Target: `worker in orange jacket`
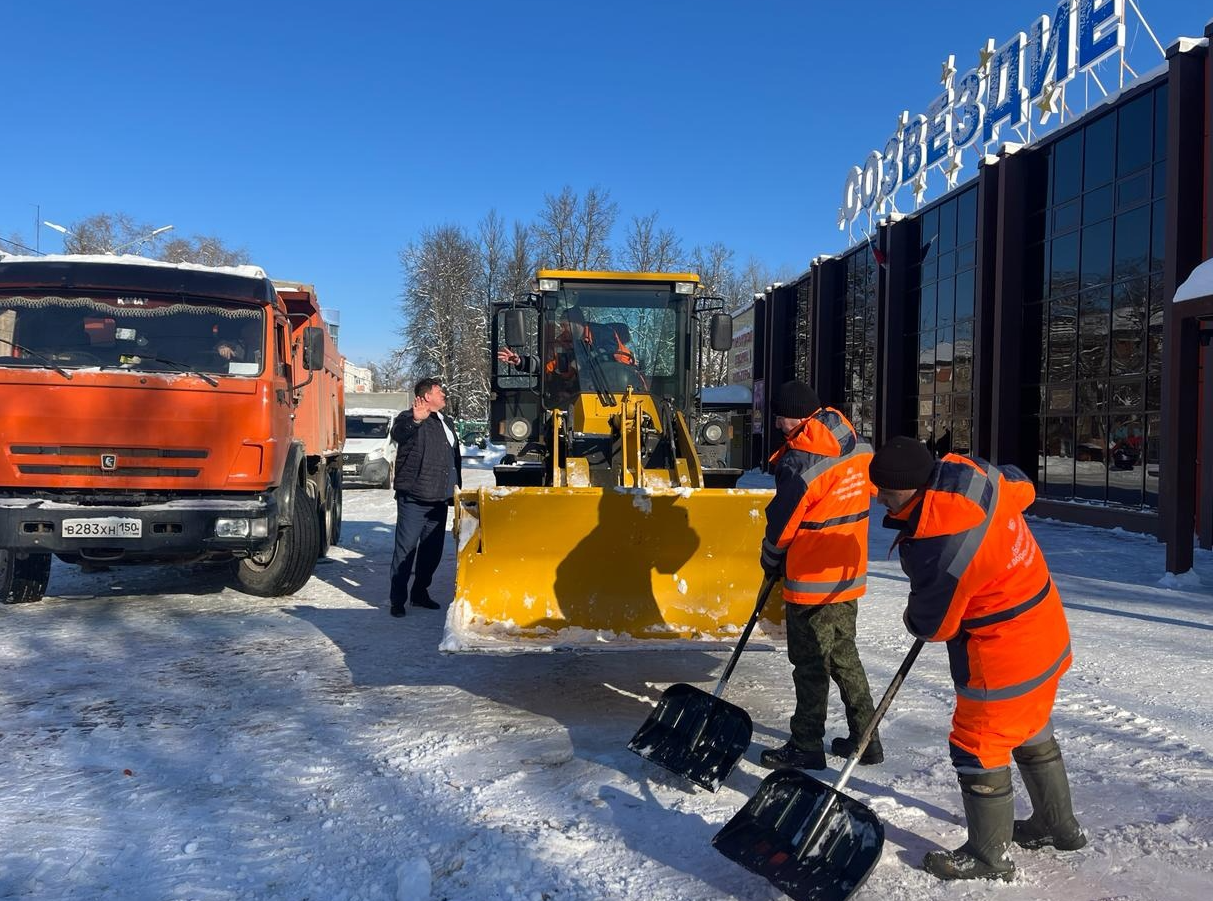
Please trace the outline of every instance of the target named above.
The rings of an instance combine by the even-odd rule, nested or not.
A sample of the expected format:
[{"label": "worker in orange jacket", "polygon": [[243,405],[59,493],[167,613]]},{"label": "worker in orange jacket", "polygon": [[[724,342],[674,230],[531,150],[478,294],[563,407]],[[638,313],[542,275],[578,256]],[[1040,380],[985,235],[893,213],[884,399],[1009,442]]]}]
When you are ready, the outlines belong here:
[{"label": "worker in orange jacket", "polygon": [[[1015,868],[1007,853],[1012,841],[1028,849],[1049,846],[1068,851],[1082,847],[1087,840],[1073,813],[1068,780],[1050,719],[1059,680],[1071,663],[1070,638],[1061,600],[1042,553],[1021,514],[1036,499],[1033,485],[1020,470],[949,453],[937,462],[921,441],[899,436],[886,443],[874,456],[869,473],[888,512],[884,525],[900,532],[895,544],[912,587],[904,617],[907,630],[920,639],[946,642],[957,697],[950,736],[951,759],[958,773],[969,836],[960,849],[927,853],[924,868],[942,879],[1011,878]],[[1015,822],[1010,767],[1013,756],[1021,772],[1034,809],[1030,819]]]},{"label": "worker in orange jacket", "polygon": [[[785,443],[772,457],[777,491],[766,510],[767,524],[760,562],[767,576],[782,576],[787,626],[788,654],[792,666],[797,705],[791,720],[791,738],[782,747],[766,749],[759,758],[765,767],[826,768],[823,742],[830,679],[836,683],[845,707],[849,736],[834,738],[831,753],[849,757],[874,713],[869,685],[855,645],[857,601],[866,591],[868,520],[872,492],[866,471],[873,452],[839,411],[823,407],[815,391],[801,380],[782,384],[772,400],[776,427],[786,435]],[[883,749],[875,735],[859,761],[867,765],[883,762]]]}]

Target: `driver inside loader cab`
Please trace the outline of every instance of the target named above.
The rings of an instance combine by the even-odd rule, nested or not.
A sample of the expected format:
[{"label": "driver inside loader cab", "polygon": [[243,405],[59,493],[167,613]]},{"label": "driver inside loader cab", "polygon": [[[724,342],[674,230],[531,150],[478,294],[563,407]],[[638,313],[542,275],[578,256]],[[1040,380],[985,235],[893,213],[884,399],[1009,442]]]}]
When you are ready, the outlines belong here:
[{"label": "driver inside loader cab", "polygon": [[[547,358],[541,366],[547,377],[559,379],[557,393],[574,394],[591,386],[579,388],[578,371],[582,366],[592,365],[592,361],[620,364],[633,370],[640,384],[636,386],[647,390],[647,385],[636,367],[636,358],[628,345],[631,333],[625,323],[601,323],[587,322],[582,307],[574,305],[567,308],[557,323],[548,323]],[[525,372],[537,374],[541,368],[537,358],[505,347],[497,352],[498,359]]]}]

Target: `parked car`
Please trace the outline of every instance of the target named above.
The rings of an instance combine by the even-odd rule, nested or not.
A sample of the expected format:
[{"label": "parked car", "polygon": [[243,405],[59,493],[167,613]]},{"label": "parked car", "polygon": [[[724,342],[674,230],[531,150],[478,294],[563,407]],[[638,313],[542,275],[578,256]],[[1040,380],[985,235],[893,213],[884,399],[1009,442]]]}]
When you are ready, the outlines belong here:
[{"label": "parked car", "polygon": [[387,488],[391,485],[397,446],[390,436],[391,425],[398,411],[387,409],[368,409],[346,410],[346,439],[343,450],[342,465],[343,478],[346,484],[359,484]]}]

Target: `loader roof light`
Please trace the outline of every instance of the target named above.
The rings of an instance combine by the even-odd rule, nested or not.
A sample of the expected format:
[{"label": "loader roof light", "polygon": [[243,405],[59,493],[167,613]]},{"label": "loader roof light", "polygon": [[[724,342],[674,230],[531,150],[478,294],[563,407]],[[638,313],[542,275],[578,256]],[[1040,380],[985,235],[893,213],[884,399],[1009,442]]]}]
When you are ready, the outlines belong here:
[{"label": "loader roof light", "polygon": [[538,279],[539,291],[544,292],[551,292],[558,291],[560,287],[560,283],[558,279],[544,278]]},{"label": "loader roof light", "polygon": [[675,282],[674,289],[676,294],[685,294],[689,295],[694,293],[695,289],[695,284],[691,282]]},{"label": "loader roof light", "polygon": [[510,437],[515,440],[523,440],[529,436],[531,429],[530,423],[524,419],[519,418],[511,420],[508,424],[507,431]]}]

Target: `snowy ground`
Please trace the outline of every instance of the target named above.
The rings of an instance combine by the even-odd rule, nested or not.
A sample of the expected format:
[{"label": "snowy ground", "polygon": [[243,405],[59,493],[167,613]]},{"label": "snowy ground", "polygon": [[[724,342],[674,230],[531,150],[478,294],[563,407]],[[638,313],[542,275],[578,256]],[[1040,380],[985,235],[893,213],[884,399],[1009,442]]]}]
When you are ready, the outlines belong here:
[{"label": "snowy ground", "polygon": [[[783,741],[794,699],[784,654],[755,652],[742,659],[728,695],[755,717],[755,744],[718,794],[699,790],[629,753],[624,746],[667,684],[684,680],[710,689],[726,655],[693,651],[515,657],[441,656],[442,613],[412,609],[404,620],[388,618],[385,597],[394,510],[389,491],[365,490],[347,495],[345,543],[297,596],[275,603],[237,594],[211,569],[132,568],[91,575],[55,563],[50,596],[41,604],[0,609],[0,898],[200,899],[535,901],[775,899],[779,892],[713,851],[709,839],[760,784],[760,747]],[[1056,715],[1079,813],[1093,841],[1076,854],[1015,851],[1019,874],[1012,884],[943,885],[916,868],[925,850],[962,842],[959,797],[945,747],[952,694],[942,647],[927,648],[882,727],[887,764],[859,770],[846,791],[870,805],[886,825],[885,855],[857,899],[1045,899],[1049,901],[1163,901],[1210,897],[1213,872],[1213,559],[1204,554],[1181,590],[1162,590],[1163,549],[1150,538],[1037,522],[1040,537],[1069,610],[1077,663],[1063,682]],[[910,643],[899,622],[906,580],[886,555],[891,536],[874,527],[871,590],[861,607],[860,648],[876,693],[882,692]],[[451,593],[454,558],[449,544],[435,595]],[[845,729],[835,697],[828,735]]]}]

